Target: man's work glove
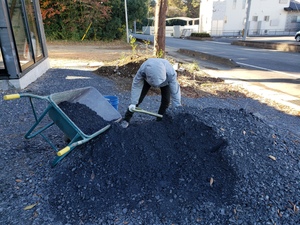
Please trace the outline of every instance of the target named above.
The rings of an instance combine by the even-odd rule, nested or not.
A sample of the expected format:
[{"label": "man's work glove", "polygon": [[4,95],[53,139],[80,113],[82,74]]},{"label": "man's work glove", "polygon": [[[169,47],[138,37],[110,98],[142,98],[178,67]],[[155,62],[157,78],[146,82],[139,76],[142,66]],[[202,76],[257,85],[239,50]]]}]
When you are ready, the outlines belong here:
[{"label": "man's work glove", "polygon": [[135,108],[136,110],[136,105],[132,104],[131,105],[130,104],[128,108],[130,112],[134,112]]}]

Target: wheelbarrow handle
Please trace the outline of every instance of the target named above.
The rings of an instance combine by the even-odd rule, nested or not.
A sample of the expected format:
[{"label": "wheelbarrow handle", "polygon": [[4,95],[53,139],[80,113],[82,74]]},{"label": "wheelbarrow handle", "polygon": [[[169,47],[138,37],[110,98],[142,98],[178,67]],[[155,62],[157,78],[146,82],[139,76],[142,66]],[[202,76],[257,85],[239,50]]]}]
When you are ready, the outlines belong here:
[{"label": "wheelbarrow handle", "polygon": [[11,94],[7,95],[4,95],[3,99],[6,100],[10,100],[17,99],[21,97],[20,94]]},{"label": "wheelbarrow handle", "polygon": [[137,107],[132,111],[137,112],[143,113],[147,114],[161,118],[164,116],[160,114],[159,114],[144,110],[140,108]]},{"label": "wheelbarrow handle", "polygon": [[29,93],[16,93],[18,94],[14,94],[4,95],[3,98],[5,100],[9,100],[18,99],[22,97],[36,98],[46,100],[48,100],[48,96],[41,96]]}]

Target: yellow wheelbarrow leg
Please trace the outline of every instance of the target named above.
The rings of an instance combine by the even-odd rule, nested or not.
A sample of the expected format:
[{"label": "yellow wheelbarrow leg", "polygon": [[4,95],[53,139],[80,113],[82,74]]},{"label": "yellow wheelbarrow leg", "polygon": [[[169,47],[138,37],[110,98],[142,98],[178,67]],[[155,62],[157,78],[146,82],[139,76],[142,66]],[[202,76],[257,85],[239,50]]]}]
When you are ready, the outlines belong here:
[{"label": "yellow wheelbarrow leg", "polygon": [[91,139],[87,139],[86,141],[79,141],[74,143],[70,145],[65,147],[56,153],[57,156],[56,157],[53,161],[51,167],[52,165],[52,168],[56,166],[58,162],[59,162],[63,159],[77,146],[84,143],[85,142],[86,142]]},{"label": "yellow wheelbarrow leg", "polygon": [[61,156],[67,153],[71,150],[70,146],[67,146],[61,150],[57,152],[57,156]]},{"label": "yellow wheelbarrow leg", "polygon": [[59,151],[63,151],[64,154],[62,154],[58,156],[58,152],[57,155],[53,161],[51,165],[52,169],[54,167],[63,159],[70,153],[73,148],[72,148],[69,146],[68,146],[63,149]]},{"label": "yellow wheelbarrow leg", "polygon": [[[52,164],[52,167],[56,166],[56,164],[62,160],[65,157],[76,147],[85,143],[102,133],[103,133],[111,127],[111,124],[108,124],[108,125],[98,131],[92,135],[91,135],[88,137],[86,137],[82,140],[81,140],[74,142],[60,150],[60,151],[57,152],[57,156],[54,160]],[[77,138],[76,136],[75,138]]]},{"label": "yellow wheelbarrow leg", "polygon": [[[90,140],[92,138],[89,138],[79,141],[76,142],[71,144],[72,145],[67,146],[59,151],[57,152],[57,156],[62,156],[68,153],[74,148],[77,146],[82,144]],[[107,129],[111,126],[109,125],[108,125],[109,127]]]}]

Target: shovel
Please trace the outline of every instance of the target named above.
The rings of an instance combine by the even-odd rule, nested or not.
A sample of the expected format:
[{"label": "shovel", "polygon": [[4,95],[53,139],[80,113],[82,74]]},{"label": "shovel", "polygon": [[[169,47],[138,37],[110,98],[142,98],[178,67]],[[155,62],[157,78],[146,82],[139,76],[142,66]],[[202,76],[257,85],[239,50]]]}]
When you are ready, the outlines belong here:
[{"label": "shovel", "polygon": [[159,114],[144,110],[138,107],[137,107],[132,111],[136,112],[143,113],[158,117],[158,118],[162,118],[164,116],[160,114]]},{"label": "shovel", "polygon": [[[144,110],[140,108],[136,107],[133,111],[134,112],[144,113],[150,115],[155,116],[159,118],[161,118],[164,116],[160,114],[159,114]],[[127,121],[123,120],[122,122],[121,120],[121,125],[123,128],[127,128],[129,124]]]}]

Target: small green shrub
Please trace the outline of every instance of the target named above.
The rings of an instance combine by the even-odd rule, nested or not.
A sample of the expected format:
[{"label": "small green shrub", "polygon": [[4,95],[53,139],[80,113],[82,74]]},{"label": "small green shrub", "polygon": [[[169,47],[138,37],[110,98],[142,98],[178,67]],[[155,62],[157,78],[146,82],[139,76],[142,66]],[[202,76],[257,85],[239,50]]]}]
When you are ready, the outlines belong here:
[{"label": "small green shrub", "polygon": [[207,38],[211,37],[209,33],[191,33],[191,37],[198,37]]},{"label": "small green shrub", "polygon": [[136,38],[131,35],[130,36],[130,44],[132,48],[132,53],[135,54],[136,53],[136,49],[138,45],[136,42]]},{"label": "small green shrub", "polygon": [[156,57],[159,58],[164,58],[164,54],[165,55],[163,50],[161,48],[158,53],[157,51]]}]

